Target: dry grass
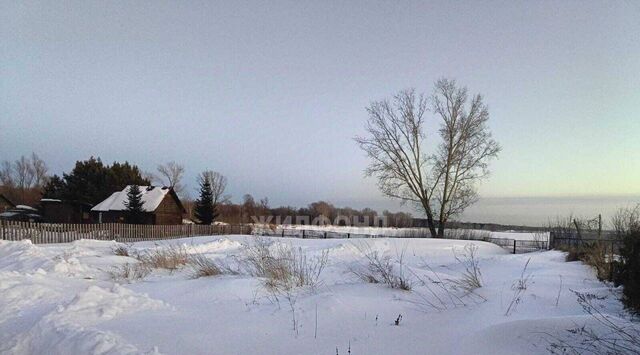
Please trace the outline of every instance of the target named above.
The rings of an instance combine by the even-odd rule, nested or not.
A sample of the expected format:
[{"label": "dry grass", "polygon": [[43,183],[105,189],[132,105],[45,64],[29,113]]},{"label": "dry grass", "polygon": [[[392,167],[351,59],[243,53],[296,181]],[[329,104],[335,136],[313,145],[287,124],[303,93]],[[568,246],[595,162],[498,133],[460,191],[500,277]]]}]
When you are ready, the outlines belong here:
[{"label": "dry grass", "polygon": [[118,256],[123,256],[127,257],[131,256],[130,249],[130,248],[128,245],[124,245],[120,244],[112,249],[113,253]]},{"label": "dry grass", "polygon": [[211,259],[202,254],[195,254],[190,256],[188,263],[193,270],[192,278],[197,278],[224,275],[237,274],[238,272],[232,269],[226,264],[222,262]]},{"label": "dry grass", "polygon": [[597,326],[598,330],[584,325],[569,329],[563,334],[554,334],[544,333],[550,338],[547,350],[553,354],[640,354],[640,328],[636,323],[601,312],[599,307],[592,302],[602,298],[592,294],[576,292],[572,290],[584,312],[590,316]]},{"label": "dry grass", "polygon": [[525,264],[521,274],[520,278],[513,283],[511,288],[514,292],[512,299],[505,313],[505,316],[509,316],[511,314],[516,311],[517,306],[522,302],[522,298],[524,295],[532,278],[532,274],[527,272],[528,265],[531,259],[529,258]]},{"label": "dry grass", "polygon": [[482,276],[477,255],[478,246],[472,244],[465,245],[463,253],[459,254],[454,252],[454,257],[464,268],[460,279],[450,280],[457,288],[460,288],[467,293],[471,293],[476,289],[482,287]]},{"label": "dry grass", "polygon": [[142,263],[126,263],[126,264],[115,266],[109,273],[112,279],[116,281],[126,281],[128,282],[142,279],[148,275],[152,270]]},{"label": "dry grass", "polygon": [[[404,250],[398,254],[397,260],[393,261],[390,256],[381,256],[377,251],[373,251],[367,242],[355,246],[362,254],[366,260],[366,265],[359,265],[352,267],[350,271],[359,278],[364,281],[370,283],[376,283],[385,284],[394,289],[399,289],[407,291],[411,291],[413,282],[404,275]],[[394,264],[398,265],[397,270]]]},{"label": "dry grass", "polygon": [[268,242],[260,238],[257,238],[255,244],[247,248],[244,259],[249,269],[249,273],[253,276],[264,278],[263,285],[269,290],[273,292],[288,291],[298,287],[309,287],[314,288],[318,285],[320,276],[328,261],[328,251],[321,252],[321,255],[314,257],[308,257],[301,248],[294,248],[290,245],[278,243],[272,248]]},{"label": "dry grass", "polygon": [[592,243],[584,243],[579,246],[564,246],[559,249],[567,252],[566,261],[582,261],[588,265],[592,266],[595,270],[599,279],[602,280],[610,280],[612,273],[613,264],[609,261],[612,259],[611,251],[605,243],[597,241]]},{"label": "dry grass", "polygon": [[188,264],[191,259],[184,246],[170,246],[163,248],[158,248],[146,251],[137,256],[138,260],[148,268],[159,269],[175,270]]}]

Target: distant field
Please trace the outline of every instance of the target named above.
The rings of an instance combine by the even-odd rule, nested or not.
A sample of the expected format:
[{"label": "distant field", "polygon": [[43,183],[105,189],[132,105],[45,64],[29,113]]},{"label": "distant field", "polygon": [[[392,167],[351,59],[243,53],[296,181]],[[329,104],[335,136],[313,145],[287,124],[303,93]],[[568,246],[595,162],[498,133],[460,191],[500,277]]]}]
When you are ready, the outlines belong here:
[{"label": "distant field", "polygon": [[[297,225],[278,225],[275,231],[277,233],[283,229],[287,231],[298,230],[302,230],[324,232],[324,231],[343,234],[368,235],[387,237],[413,237],[420,236],[429,237],[430,235],[428,228],[401,228],[379,227],[338,226]],[[547,241],[549,236],[549,232],[532,233],[534,232],[494,232],[482,230],[473,230],[461,229],[459,230],[446,230],[445,235],[453,238],[456,234],[463,233],[471,233],[479,236],[484,235],[494,238],[500,238],[522,240],[534,240]],[[262,229],[257,227],[255,232],[259,233]]]}]

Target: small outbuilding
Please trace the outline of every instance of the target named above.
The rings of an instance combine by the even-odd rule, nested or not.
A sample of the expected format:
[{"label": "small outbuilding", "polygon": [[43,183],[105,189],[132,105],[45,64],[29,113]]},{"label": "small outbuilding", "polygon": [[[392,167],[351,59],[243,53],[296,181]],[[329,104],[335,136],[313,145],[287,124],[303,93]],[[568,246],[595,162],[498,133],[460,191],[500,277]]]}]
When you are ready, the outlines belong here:
[{"label": "small outbuilding", "polygon": [[[172,225],[182,224],[183,216],[186,211],[177,195],[173,189],[168,187],[146,186],[139,186],[144,212],[141,218],[141,224]],[[127,195],[131,186],[130,184],[121,191],[115,192],[109,197],[91,209],[94,220],[100,223],[125,223],[127,216],[127,210],[126,203],[128,199]]]},{"label": "small outbuilding", "polygon": [[81,224],[92,223],[91,213],[91,205],[86,203],[56,199],[43,198],[40,202],[43,222],[50,223],[60,223]]},{"label": "small outbuilding", "polygon": [[16,207],[16,205],[4,195],[0,193],[0,212],[5,212]]}]

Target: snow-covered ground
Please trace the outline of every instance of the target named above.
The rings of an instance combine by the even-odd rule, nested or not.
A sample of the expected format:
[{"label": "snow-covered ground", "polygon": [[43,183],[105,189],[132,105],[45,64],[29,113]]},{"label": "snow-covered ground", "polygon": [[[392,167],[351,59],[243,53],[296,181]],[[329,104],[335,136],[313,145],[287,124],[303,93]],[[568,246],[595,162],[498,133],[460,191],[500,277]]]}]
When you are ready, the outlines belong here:
[{"label": "snow-covered ground", "polygon": [[[350,354],[375,354],[545,354],[553,336],[562,336],[577,325],[598,326],[582,309],[571,290],[592,293],[601,312],[616,316],[624,314],[616,292],[598,281],[590,268],[579,262],[565,263],[563,252],[551,251],[514,255],[491,243],[454,240],[381,238],[364,240],[264,238],[273,248],[281,244],[301,250],[310,259],[328,250],[328,264],[320,276],[321,284],[314,289],[301,288],[277,301],[262,285],[261,279],[244,274],[193,279],[189,266],[176,271],[156,270],[141,280],[117,283],[109,276],[116,266],[136,262],[134,258],[114,255],[115,242],[82,240],[67,244],[33,245],[29,241],[13,242],[0,241],[0,354],[133,354],[139,353],[190,354]],[[131,247],[139,252],[182,244],[188,253],[199,254],[235,265],[242,264],[246,246],[255,244],[255,236],[212,236],[157,242],[134,243]],[[392,289],[380,284],[365,283],[349,271],[366,264],[363,249],[386,255],[395,263],[403,253],[403,275],[414,282],[412,291]],[[449,280],[459,280],[464,268],[454,256],[460,256],[468,244],[476,245],[484,285],[470,295],[451,289]],[[516,303],[512,286],[519,280],[529,259],[525,276],[530,276],[527,286]],[[394,324],[400,314],[402,319]]]}]

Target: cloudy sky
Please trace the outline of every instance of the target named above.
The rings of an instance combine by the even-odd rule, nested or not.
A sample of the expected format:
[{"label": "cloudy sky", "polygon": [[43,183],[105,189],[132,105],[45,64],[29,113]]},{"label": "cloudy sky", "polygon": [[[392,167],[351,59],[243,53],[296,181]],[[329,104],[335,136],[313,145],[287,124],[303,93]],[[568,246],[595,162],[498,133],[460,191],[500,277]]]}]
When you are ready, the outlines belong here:
[{"label": "cloudy sky", "polygon": [[175,160],[188,167],[187,183],[194,187],[194,176],[203,169],[214,169],[228,176],[230,193],[239,198],[243,193],[269,197],[273,204],[301,205],[320,198],[351,206],[375,205],[383,199],[362,172],[368,162],[351,139],[363,131],[367,104],[409,86],[430,93],[437,78],[449,77],[484,95],[491,112],[490,127],[503,148],[500,159],[492,165],[492,176],[479,188],[483,197],[611,195],[640,194],[640,1],[417,2],[331,1],[174,1],[53,1],[41,2],[0,0],[0,161],[36,151],[56,173],[70,170],[75,161],[97,155],[107,162],[129,160],[150,171],[160,162]]}]

